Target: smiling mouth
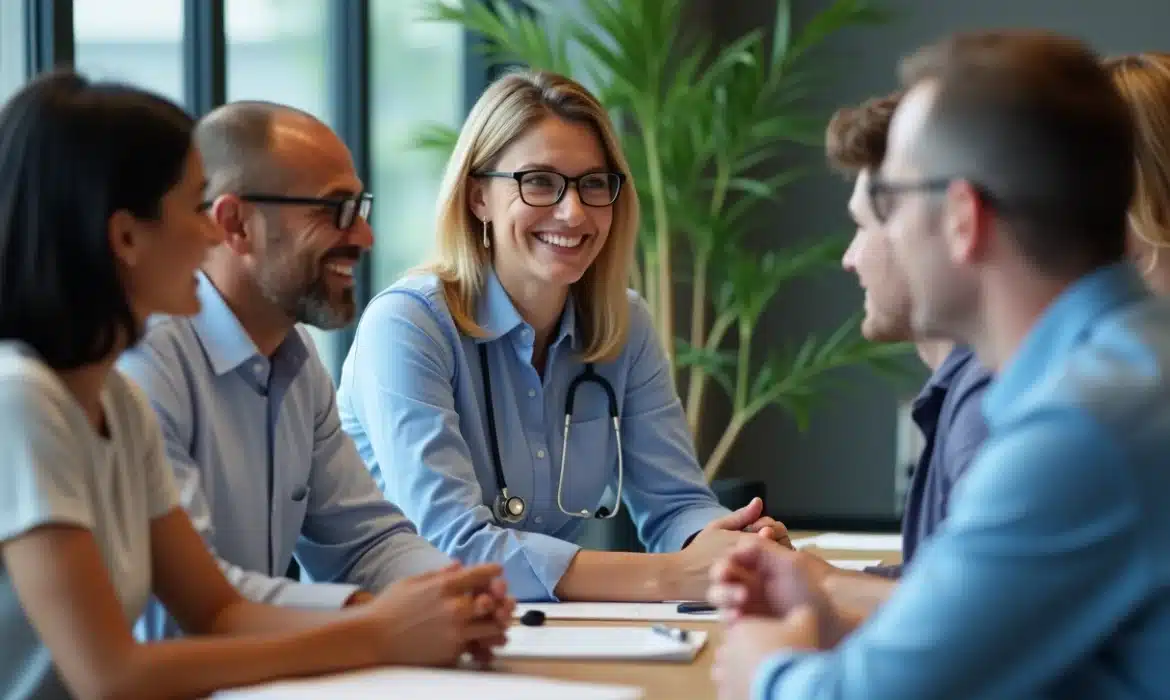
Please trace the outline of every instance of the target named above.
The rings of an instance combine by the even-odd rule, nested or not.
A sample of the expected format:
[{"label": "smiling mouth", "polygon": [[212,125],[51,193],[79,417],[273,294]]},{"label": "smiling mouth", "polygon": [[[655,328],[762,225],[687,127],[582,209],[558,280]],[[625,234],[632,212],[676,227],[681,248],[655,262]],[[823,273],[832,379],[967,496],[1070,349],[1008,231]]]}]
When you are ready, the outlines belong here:
[{"label": "smiling mouth", "polygon": [[334,260],[324,264],[323,269],[343,286],[348,287],[354,285],[354,268],[357,261],[347,260]]},{"label": "smiling mouth", "polygon": [[589,236],[587,235],[570,235],[558,234],[547,232],[537,232],[533,235],[541,242],[554,247],[571,250],[578,248],[584,243]]}]

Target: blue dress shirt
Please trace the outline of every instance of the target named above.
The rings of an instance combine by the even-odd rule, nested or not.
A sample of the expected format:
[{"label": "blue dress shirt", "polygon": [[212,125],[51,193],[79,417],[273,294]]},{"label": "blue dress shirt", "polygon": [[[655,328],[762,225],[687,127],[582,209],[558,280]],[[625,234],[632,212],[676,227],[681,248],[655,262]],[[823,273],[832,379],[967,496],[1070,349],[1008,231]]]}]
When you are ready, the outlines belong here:
[{"label": "blue dress shirt", "polygon": [[[518,600],[555,600],[555,588],[577,551],[585,520],[562,514],[557,501],[567,388],[584,368],[577,355],[583,344],[570,301],[548,351],[543,380],[532,365],[534,330],[522,319],[495,275],[489,272],[477,309],[477,322],[489,332],[484,339],[459,334],[436,277],[424,275],[403,280],[376,296],[363,314],[341,376],[339,398],[341,420],[386,497],[400,505],[426,538],[450,555],[466,563],[499,562]],[[705,483],[669,369],[644,302],[631,293],[628,344],[616,360],[594,366],[615,390],[619,410],[624,464],[623,499],[649,552],[677,551],[692,534],[728,513]],[[617,474],[617,446],[605,394],[594,384],[585,384],[576,394],[563,487],[565,510],[575,511],[611,505]],[[524,497],[528,507],[524,520],[515,524],[495,522],[491,507],[498,490],[491,455],[478,346],[487,344],[495,424],[509,494]]]},{"label": "blue dress shirt", "polygon": [[983,396],[992,379],[991,373],[979,363],[972,350],[964,346],[955,346],[934,372],[914,401],[911,416],[924,438],[924,447],[912,476],[906,499],[902,525],[902,564],[868,567],[867,572],[897,579],[912,562],[921,544],[930,538],[947,516],[952,491],[972,463],[989,432],[981,410]]},{"label": "blue dress shirt", "polygon": [[[292,331],[270,358],[262,356],[214,286],[200,274],[198,293],[203,309],[194,318],[153,318],[144,340],[120,358],[118,368],[145,389],[159,420],[184,507],[218,558],[224,572],[241,593],[251,600],[297,607],[339,608],[358,587],[374,592],[400,578],[445,566],[451,560],[425,541],[401,512],[381,495],[349,439],[340,428],[332,382],[305,329]],[[139,637],[155,639],[175,635],[180,629],[157,600],[152,601],[138,628]],[[283,577],[294,553],[307,575],[319,583],[301,583]]]},{"label": "blue dress shirt", "polygon": [[1130,265],[1120,264],[1094,272],[1069,288],[1046,310],[985,397],[990,438],[954,494],[951,513],[933,539],[924,545],[889,602],[833,651],[807,654],[784,653],[767,662],[754,679],[753,698],[778,699],[1037,698],[1103,700],[1170,697],[1170,481],[1170,307],[1151,297]]}]

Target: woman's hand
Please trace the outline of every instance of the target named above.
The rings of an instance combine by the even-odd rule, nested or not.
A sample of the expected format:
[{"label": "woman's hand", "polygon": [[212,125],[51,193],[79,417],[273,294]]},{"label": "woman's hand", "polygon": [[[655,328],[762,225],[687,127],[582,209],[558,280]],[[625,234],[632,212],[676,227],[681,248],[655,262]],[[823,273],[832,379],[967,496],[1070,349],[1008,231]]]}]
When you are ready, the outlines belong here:
[{"label": "woman's hand", "polygon": [[785,526],[764,515],[762,499],[754,498],[749,504],[711,523],[696,535],[689,545],[677,553],[672,572],[679,593],[678,597],[693,600],[703,599],[707,590],[712,565],[733,551],[739,544],[759,538],[792,549]]}]

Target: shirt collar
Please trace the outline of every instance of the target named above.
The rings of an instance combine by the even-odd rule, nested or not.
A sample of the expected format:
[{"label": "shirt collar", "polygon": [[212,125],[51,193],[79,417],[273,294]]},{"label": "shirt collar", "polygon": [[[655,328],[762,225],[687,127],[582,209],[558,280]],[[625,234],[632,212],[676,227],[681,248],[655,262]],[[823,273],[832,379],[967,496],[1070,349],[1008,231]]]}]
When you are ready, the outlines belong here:
[{"label": "shirt collar", "polygon": [[[192,319],[192,327],[203,348],[212,369],[218,377],[235,370],[248,361],[259,356],[259,351],[214,284],[200,271],[198,275],[197,295],[202,309]],[[274,354],[274,358],[286,359],[297,365],[307,359],[308,351],[295,328],[288,335]]]},{"label": "shirt collar", "polygon": [[[487,337],[477,339],[477,342],[487,342],[496,340],[518,329],[530,329],[529,325],[522,318],[492,267],[488,267],[484,289],[478,301],[476,319],[479,326],[487,331]],[[576,350],[577,336],[575,304],[570,293],[563,310],[557,336],[549,346],[555,345],[568,340]]]},{"label": "shirt collar", "polygon": [[1008,362],[987,393],[983,410],[990,423],[996,415],[1002,415],[1018,396],[1043,376],[1052,363],[1068,353],[1100,317],[1120,307],[1149,297],[1150,293],[1139,275],[1129,262],[1119,262],[1094,271],[1075,282],[1053,301],[1034,324],[1015,354]]},{"label": "shirt collar", "polygon": [[955,345],[944,360],[932,374],[923,389],[923,394],[935,389],[945,391],[949,390],[955,378],[959,373],[974,357],[974,353],[967,345]]}]

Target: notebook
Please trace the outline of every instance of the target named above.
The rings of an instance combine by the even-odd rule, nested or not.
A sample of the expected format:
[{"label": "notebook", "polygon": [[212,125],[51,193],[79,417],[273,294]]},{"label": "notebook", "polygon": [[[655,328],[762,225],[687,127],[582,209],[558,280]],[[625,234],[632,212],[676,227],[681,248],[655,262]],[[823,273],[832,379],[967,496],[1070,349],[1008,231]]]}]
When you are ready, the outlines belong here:
[{"label": "notebook", "polygon": [[562,681],[507,673],[405,668],[389,668],[376,670],[346,673],[317,678],[283,681],[219,692],[211,696],[215,700],[345,700],[435,700],[439,698],[505,698],[515,700],[640,700],[645,694],[638,687]]},{"label": "notebook", "polygon": [[599,660],[625,660],[679,662],[691,662],[707,642],[708,633],[704,631],[687,630],[687,641],[682,642],[654,631],[651,625],[635,626],[528,626],[516,625],[508,629],[508,640],[505,645],[496,649],[494,654],[499,658]]},{"label": "notebook", "polygon": [[518,619],[531,610],[538,610],[544,613],[546,619],[605,620],[701,621],[718,621],[718,612],[678,613],[678,602],[648,603],[604,602],[570,602],[561,603],[517,604],[514,616]]},{"label": "notebook", "polygon": [[820,549],[829,550],[881,551],[897,552],[901,551],[902,539],[900,534],[884,534],[826,533],[816,536],[797,540],[793,544],[798,549],[814,546]]}]

